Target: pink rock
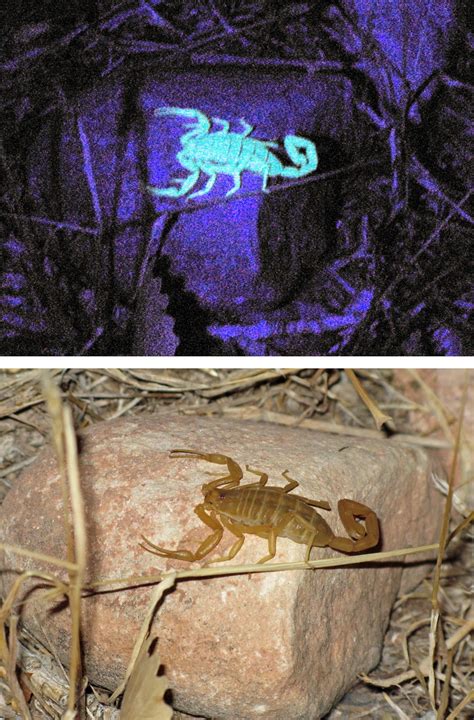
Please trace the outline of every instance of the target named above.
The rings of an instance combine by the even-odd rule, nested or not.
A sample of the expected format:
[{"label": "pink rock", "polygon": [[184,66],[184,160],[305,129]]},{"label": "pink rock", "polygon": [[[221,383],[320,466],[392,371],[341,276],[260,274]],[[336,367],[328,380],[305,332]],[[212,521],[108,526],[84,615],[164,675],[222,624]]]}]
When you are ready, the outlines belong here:
[{"label": "pink rock", "polygon": [[[460,458],[454,480],[455,486],[463,484],[465,477],[471,475],[474,468],[474,405],[472,401],[474,393],[474,369],[465,370],[458,368],[445,368],[441,369],[420,369],[416,371],[420,378],[439,400],[450,424],[451,438],[455,437],[461,409],[466,377],[468,382],[468,390],[463,420],[463,434],[464,440],[460,449]],[[439,419],[435,412],[429,413],[412,410],[409,414],[410,426],[413,432],[441,439],[446,440],[445,432],[440,428]],[[399,369],[394,371],[394,382],[405,395],[423,407],[429,407],[429,403],[426,395],[415,380],[408,369]],[[450,471],[454,451],[450,448],[440,450],[432,455],[437,457],[443,470],[440,474],[447,479]],[[466,485],[460,494],[465,493]],[[466,492],[466,504],[469,505]]]},{"label": "pink rock", "polygon": [[[437,537],[441,500],[430,482],[430,461],[425,451],[384,441],[364,440],[265,424],[160,414],[93,425],[80,439],[81,478],[86,506],[89,543],[88,579],[155,573],[164,569],[189,567],[188,563],[158,558],[139,547],[141,533],[162,546],[195,549],[209,531],[192,511],[201,498],[201,484],[210,480],[207,470],[219,476],[223,468],[197,460],[168,458],[173,447],[228,454],[241,464],[269,471],[272,485],[286,483],[281,474],[285,469],[302,484],[295,493],[329,501],[334,509],[339,498],[349,497],[369,505],[379,516],[384,550],[433,542]],[[179,582],[162,603],[153,624],[160,637],[160,652],[173,693],[173,705],[183,712],[231,720],[313,720],[325,714],[354,682],[358,672],[368,672],[377,665],[390,610],[402,582],[402,563],[380,566],[233,576]],[[57,467],[54,453],[47,449],[21,476],[0,508],[0,540],[34,550],[66,557]],[[152,590],[147,587],[84,598],[83,617],[85,671],[91,682],[111,689],[121,681]],[[46,635],[65,664],[68,658],[69,612],[60,605],[53,614],[40,598],[41,592],[33,591],[23,609],[22,618],[33,634]],[[249,535],[233,563],[255,562],[268,551],[265,540]],[[278,539],[276,561],[304,559],[305,547],[286,539]],[[0,565],[20,569],[38,567],[38,563],[7,552]],[[415,557],[416,567],[406,571],[404,586],[416,584],[426,570]],[[339,535],[346,534],[335,512],[320,512]],[[229,549],[235,539],[227,530],[217,554]],[[311,557],[338,555],[332,551],[316,548]],[[12,581],[9,574],[4,575],[4,592]],[[246,474],[244,483],[257,479]]]}]

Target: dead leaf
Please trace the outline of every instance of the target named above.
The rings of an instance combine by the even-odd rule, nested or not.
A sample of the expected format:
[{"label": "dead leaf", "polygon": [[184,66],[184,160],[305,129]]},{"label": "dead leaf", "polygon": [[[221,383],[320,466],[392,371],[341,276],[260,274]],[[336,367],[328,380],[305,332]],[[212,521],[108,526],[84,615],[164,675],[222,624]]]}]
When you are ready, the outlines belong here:
[{"label": "dead leaf", "polygon": [[146,639],[143,643],[125,690],[120,716],[121,720],[171,720],[173,713],[172,708],[164,701],[164,695],[168,687],[168,681],[162,669],[158,652],[158,636],[151,639]]}]

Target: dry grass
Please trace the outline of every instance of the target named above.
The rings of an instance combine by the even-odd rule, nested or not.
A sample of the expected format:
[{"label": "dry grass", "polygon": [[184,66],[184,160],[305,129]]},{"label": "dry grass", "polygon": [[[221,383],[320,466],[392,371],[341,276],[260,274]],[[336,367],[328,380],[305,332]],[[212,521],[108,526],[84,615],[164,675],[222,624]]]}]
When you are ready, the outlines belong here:
[{"label": "dry grass", "polygon": [[[4,371],[0,376],[0,489],[4,496],[17,473],[32,460],[52,432],[64,480],[65,508],[65,541],[69,549],[67,560],[52,563],[67,570],[68,581],[41,574],[42,580],[52,588],[50,592],[67,597],[72,609],[71,661],[68,673],[60,666],[46,638],[34,638],[17,627],[13,590],[0,611],[0,717],[73,718],[78,692],[83,704],[81,712],[91,718],[117,718],[117,709],[100,689],[81,685],[79,642],[79,609],[86,542],[76,464],[73,430],[127,414],[180,412],[202,414],[215,413],[351,434],[384,436],[374,425],[372,415],[395,430],[394,441],[443,448],[454,445],[448,484],[438,477],[439,489],[447,495],[444,525],[440,536],[438,561],[432,575],[413,592],[397,599],[386,637],[382,662],[373,675],[357,685],[328,717],[332,719],[352,717],[391,718],[395,717],[468,718],[471,711],[469,655],[473,620],[467,585],[472,541],[468,525],[472,521],[466,489],[470,470],[469,442],[461,427],[462,408],[457,418],[450,413],[416,372],[413,376],[413,394],[408,397],[394,385],[392,371],[357,371],[357,395],[347,375],[335,370],[61,370],[51,371],[49,385],[43,388],[39,370]],[[301,568],[298,563],[273,566],[237,566],[169,573],[165,578],[147,578],[147,582],[159,583],[136,645],[134,657],[145,658],[153,682],[159,657],[146,653],[149,619],[165,587],[171,587],[183,577]],[[139,693],[140,682],[148,683],[146,666],[131,661],[128,692]],[[103,579],[102,585],[118,591],[144,578],[123,578],[123,585]],[[415,415],[429,422],[429,434],[418,432],[412,423]],[[337,560],[338,565],[364,560],[344,557]],[[371,560],[384,561],[386,554],[371,555]],[[19,576],[16,587],[27,577]]]}]

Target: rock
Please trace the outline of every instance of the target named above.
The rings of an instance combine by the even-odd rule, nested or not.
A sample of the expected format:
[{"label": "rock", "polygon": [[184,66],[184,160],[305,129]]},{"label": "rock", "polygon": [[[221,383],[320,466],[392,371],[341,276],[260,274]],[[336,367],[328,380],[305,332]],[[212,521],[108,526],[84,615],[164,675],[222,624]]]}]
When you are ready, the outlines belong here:
[{"label": "rock", "polygon": [[[433,392],[441,404],[450,425],[450,431],[454,440],[459,419],[466,376],[466,371],[458,368],[444,368],[442,369],[418,369],[417,373],[421,379]],[[464,482],[466,477],[472,476],[474,469],[474,405],[472,401],[474,384],[474,369],[467,370],[468,392],[463,421],[463,442],[460,448],[460,459],[455,476],[455,485],[465,486],[458,489],[458,494],[465,498],[465,504],[469,507],[468,490]],[[439,419],[436,412],[422,412],[413,409],[409,414],[410,426],[414,432],[446,440],[444,432],[440,428]],[[394,382],[405,395],[421,406],[429,407],[427,397],[407,369],[397,369],[394,374]],[[450,447],[433,453],[438,459],[440,464],[438,474],[447,481],[452,463],[453,452]]]},{"label": "rock", "polygon": [[[296,493],[329,501],[334,508],[339,498],[351,497],[372,507],[379,515],[384,550],[433,542],[437,537],[441,499],[430,483],[430,460],[424,451],[386,441],[364,440],[265,424],[163,414],[95,424],[80,436],[81,479],[86,507],[89,544],[88,580],[152,573],[173,567],[189,567],[188,563],[163,559],[145,552],[139,545],[141,533],[165,547],[195,548],[209,532],[192,511],[201,498],[201,484],[223,468],[192,459],[170,459],[169,450],[182,447],[228,454],[241,464],[269,471],[272,484],[284,484],[281,474],[286,468],[301,484]],[[160,638],[160,653],[172,690],[174,707],[182,712],[222,719],[314,720],[327,712],[355,681],[357,672],[368,672],[377,665],[391,607],[403,580],[404,588],[419,581],[427,569],[416,558],[412,569],[403,571],[401,563],[337,569],[231,576],[179,582],[164,598],[153,623]],[[84,669],[91,683],[112,689],[121,681],[151,593],[149,586],[83,598]],[[20,477],[0,508],[0,541],[61,557],[66,557],[56,457],[49,448]],[[22,609],[22,620],[32,633],[48,640],[65,664],[68,658],[69,612],[61,605],[54,608],[40,600],[41,591],[33,591]],[[249,535],[234,562],[254,562],[266,552],[265,540]],[[276,561],[304,559],[304,547],[286,539],[278,539]],[[5,551],[0,566],[19,569],[38,567],[38,563]],[[320,511],[338,533],[346,535],[335,512]],[[218,552],[229,549],[235,539],[227,530]],[[317,548],[311,557],[329,556],[335,552]],[[3,591],[11,584],[12,574],[3,574]]]}]

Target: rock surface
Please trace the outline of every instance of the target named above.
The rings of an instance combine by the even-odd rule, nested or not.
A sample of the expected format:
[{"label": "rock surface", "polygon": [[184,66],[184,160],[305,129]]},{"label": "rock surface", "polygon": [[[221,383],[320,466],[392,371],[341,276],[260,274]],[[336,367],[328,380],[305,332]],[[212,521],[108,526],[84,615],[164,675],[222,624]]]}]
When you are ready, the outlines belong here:
[{"label": "rock surface", "polygon": [[[280,473],[286,469],[302,484],[295,493],[329,501],[333,508],[341,497],[353,498],[372,507],[380,518],[383,550],[428,543],[436,540],[442,500],[430,483],[430,460],[423,451],[389,442],[357,439],[256,423],[161,414],[96,424],[80,436],[81,479],[86,507],[89,544],[88,575],[90,579],[145,574],[173,567],[186,568],[188,563],[163,559],[145,552],[138,544],[142,533],[164,547],[194,549],[209,532],[192,511],[202,497],[200,487],[221,467],[190,459],[169,459],[169,450],[182,447],[227,454],[239,462],[270,472],[271,484],[285,484]],[[377,665],[391,607],[402,582],[406,587],[419,581],[427,567],[415,559],[410,570],[395,562],[389,565],[223,577],[179,582],[173,592],[166,594],[153,623],[160,637],[160,651],[173,694],[173,705],[183,712],[231,720],[313,720],[326,713],[353,683],[358,672],[368,672]],[[56,456],[48,449],[22,474],[0,508],[0,540],[44,553],[66,557]],[[112,688],[121,681],[150,596],[150,587],[86,597],[83,602],[84,670],[92,683]],[[31,592],[21,614],[30,631],[52,644],[63,662],[68,662],[69,611],[60,605],[53,613],[38,590]],[[266,552],[265,540],[249,535],[234,562],[254,562]],[[304,546],[279,538],[275,561],[304,559]],[[10,569],[38,568],[38,563],[6,552],[0,564]],[[321,511],[333,529],[345,534],[336,513]],[[236,539],[227,530],[218,552],[226,551]],[[336,553],[317,548],[312,558]],[[3,591],[11,582],[11,575],[3,574]],[[245,476],[244,481],[255,481],[255,476]]]},{"label": "rock surface", "polygon": [[[429,395],[422,390],[414,379],[409,369],[399,369],[394,372],[394,382],[404,395],[423,408],[429,407],[429,402],[436,398],[440,405],[438,412],[428,412],[415,409],[409,412],[410,426],[413,432],[439,439],[446,440],[445,432],[440,427],[440,416],[445,415],[453,445],[459,421],[465,382],[467,378],[468,389],[463,419],[462,441],[454,479],[457,499],[464,505],[467,514],[472,503],[469,499],[469,486],[466,482],[466,478],[473,477],[474,470],[474,369],[445,368],[441,369],[420,369],[415,372],[426,385]],[[453,455],[453,448],[446,448],[433,453],[433,459],[437,457],[438,463],[433,463],[434,470],[441,479],[448,481]],[[455,498],[454,507],[459,507]],[[435,394],[430,397],[431,391]]]}]

